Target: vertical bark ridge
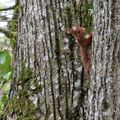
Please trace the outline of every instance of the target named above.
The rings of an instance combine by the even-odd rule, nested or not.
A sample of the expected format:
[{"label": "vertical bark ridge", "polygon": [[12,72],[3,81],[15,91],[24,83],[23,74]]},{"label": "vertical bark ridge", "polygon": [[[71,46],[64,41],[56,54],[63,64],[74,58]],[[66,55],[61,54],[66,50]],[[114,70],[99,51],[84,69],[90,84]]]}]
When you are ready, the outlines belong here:
[{"label": "vertical bark ridge", "polygon": [[53,75],[52,71],[53,73],[53,69],[50,57],[49,49],[47,45],[47,41],[45,37],[46,46],[48,54],[49,65],[50,67],[50,78],[51,92],[52,96],[53,108],[54,120],[57,120],[56,115],[56,106],[55,99],[54,90],[53,79]]},{"label": "vertical bark ridge", "polygon": [[55,10],[53,5],[53,1],[51,0],[50,1],[51,10],[53,13],[53,20],[54,24],[55,38],[55,42],[56,46],[55,51],[56,55],[56,59],[58,67],[58,72],[57,70],[58,76],[59,89],[59,93],[61,96],[61,91],[62,93],[61,88],[62,88],[61,83],[60,73],[61,67],[60,54],[60,48],[59,41],[58,30],[56,17]]}]

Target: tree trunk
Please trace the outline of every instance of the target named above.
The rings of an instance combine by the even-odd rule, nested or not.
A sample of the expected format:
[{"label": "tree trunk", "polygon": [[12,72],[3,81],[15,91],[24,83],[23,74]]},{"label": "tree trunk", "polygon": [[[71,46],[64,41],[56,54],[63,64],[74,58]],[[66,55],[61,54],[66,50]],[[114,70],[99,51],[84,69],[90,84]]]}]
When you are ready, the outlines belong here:
[{"label": "tree trunk", "polygon": [[[65,28],[70,27],[73,25],[85,25],[85,21],[84,16],[89,14],[85,8],[85,1],[80,2],[78,1],[51,0],[30,0],[28,1],[24,0],[20,0],[19,9],[20,7],[18,22],[18,40],[16,41],[15,72],[15,78],[13,82],[12,89],[11,93],[15,95],[9,100],[5,110],[5,115],[7,115],[7,119],[11,117],[12,119],[17,120],[68,120],[66,119],[72,120],[72,119],[76,120],[83,116],[83,108],[81,108],[83,100],[82,100],[81,96],[83,96],[82,88],[83,84],[82,73],[81,71],[82,69],[79,56],[79,49],[77,44],[75,44],[73,37],[65,34]],[[85,26],[89,26],[90,22]]]},{"label": "tree trunk", "polygon": [[92,65],[90,86],[90,90],[88,91],[88,95],[86,98],[85,104],[86,110],[86,120],[120,120],[120,69],[120,21],[120,1],[118,0],[110,0],[112,1],[106,0],[94,0],[94,38],[92,46]]}]

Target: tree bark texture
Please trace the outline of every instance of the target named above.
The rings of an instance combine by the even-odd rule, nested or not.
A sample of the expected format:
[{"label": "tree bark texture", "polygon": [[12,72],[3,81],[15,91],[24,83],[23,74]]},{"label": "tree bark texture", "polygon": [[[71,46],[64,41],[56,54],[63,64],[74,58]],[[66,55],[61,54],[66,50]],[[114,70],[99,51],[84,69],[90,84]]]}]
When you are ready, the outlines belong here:
[{"label": "tree bark texture", "polygon": [[92,68],[91,73],[90,90],[88,91],[88,95],[86,98],[86,120],[119,120],[120,118],[120,1],[118,0],[94,0],[94,22],[93,20],[94,28],[94,38],[92,46]]},{"label": "tree bark texture", "polygon": [[[29,119],[32,120],[119,120],[120,118],[120,76],[120,21],[120,4],[119,0],[94,0],[94,18],[93,22],[94,32],[94,38],[92,44],[92,58],[91,75],[90,80],[84,80],[82,74],[82,69],[79,56],[79,47],[74,41],[73,37],[65,34],[65,28],[70,27],[73,25],[81,25],[87,27],[91,24],[84,18],[88,13],[86,9],[87,0],[81,2],[78,0],[68,0],[70,1],[62,0],[20,0],[20,12],[18,26],[18,37],[16,49],[15,66],[15,80],[14,93],[17,97],[10,102],[16,104],[15,106],[8,105],[9,110],[7,111],[7,115],[9,115],[13,118],[19,120]],[[23,110],[29,108],[29,109],[25,111]],[[20,106],[24,106],[24,108]]]},{"label": "tree bark texture", "polygon": [[[64,0],[20,0],[20,6],[19,4],[20,9],[18,21],[18,39],[16,43],[17,44],[16,48],[15,65],[15,70],[14,93],[17,96],[12,98],[11,103],[17,106],[13,106],[9,103],[6,109],[8,115],[9,115],[14,119],[21,120],[25,120],[29,118],[31,120],[79,120],[83,115],[83,103],[84,93],[83,89],[82,69],[79,56],[79,50],[78,46],[74,41],[73,37],[71,36],[66,37],[65,28],[70,27],[73,25],[85,25],[85,21],[84,16],[88,14],[84,4],[88,1],[82,1],[82,2],[75,0],[66,1]],[[30,105],[33,106],[32,101],[36,107],[35,111],[30,112],[31,107],[29,108]],[[28,108],[29,113],[24,110]],[[13,111],[7,111],[7,108]],[[22,109],[21,103],[23,107]]]}]

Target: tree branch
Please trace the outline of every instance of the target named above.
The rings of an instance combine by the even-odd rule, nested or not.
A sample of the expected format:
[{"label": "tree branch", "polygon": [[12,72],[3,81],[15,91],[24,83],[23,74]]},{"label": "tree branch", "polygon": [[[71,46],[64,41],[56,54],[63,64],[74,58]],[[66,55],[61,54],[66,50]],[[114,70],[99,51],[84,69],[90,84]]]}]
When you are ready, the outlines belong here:
[{"label": "tree branch", "polygon": [[0,9],[0,11],[5,11],[14,9],[16,5],[6,8],[4,8]]},{"label": "tree branch", "polygon": [[17,22],[19,20],[14,20],[9,17],[8,17],[5,15],[0,15],[0,22],[5,22],[16,21]]},{"label": "tree branch", "polygon": [[13,37],[15,34],[15,33],[10,31],[10,30],[3,28],[0,27],[0,32],[3,33],[9,38]]},{"label": "tree branch", "polygon": [[9,18],[8,17],[4,15],[0,15],[0,21],[3,20],[8,20]]},{"label": "tree branch", "polygon": [[0,11],[5,11],[15,9],[16,5],[17,6],[19,2],[19,0],[16,0],[16,1],[15,5],[11,6],[7,8],[1,8]]}]

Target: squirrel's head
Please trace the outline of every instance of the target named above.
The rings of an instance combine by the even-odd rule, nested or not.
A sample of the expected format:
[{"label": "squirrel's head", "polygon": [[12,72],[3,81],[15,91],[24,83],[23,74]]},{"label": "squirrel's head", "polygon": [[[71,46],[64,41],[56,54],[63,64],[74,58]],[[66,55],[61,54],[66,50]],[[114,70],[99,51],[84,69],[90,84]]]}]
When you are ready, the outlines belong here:
[{"label": "squirrel's head", "polygon": [[75,27],[69,28],[65,31],[68,31],[66,32],[71,34],[76,38],[74,39],[78,40],[78,42],[82,41],[84,39],[86,31],[86,28],[78,26],[73,26]]}]

